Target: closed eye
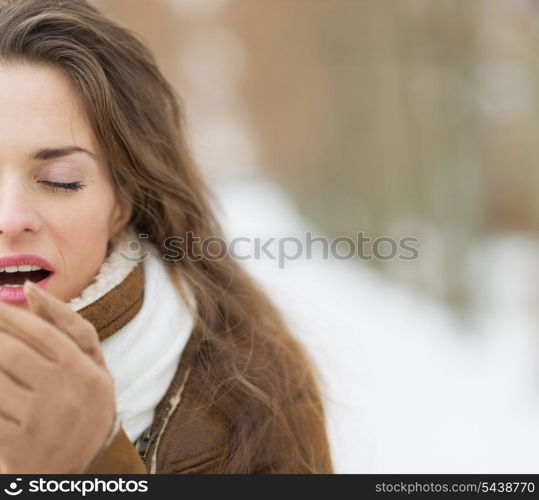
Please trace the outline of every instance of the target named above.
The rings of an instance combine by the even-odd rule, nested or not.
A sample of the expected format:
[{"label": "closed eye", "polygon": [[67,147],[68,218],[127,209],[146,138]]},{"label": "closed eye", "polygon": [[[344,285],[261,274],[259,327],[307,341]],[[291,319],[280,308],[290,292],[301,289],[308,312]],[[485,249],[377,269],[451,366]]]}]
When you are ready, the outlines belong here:
[{"label": "closed eye", "polygon": [[79,182],[63,183],[54,182],[48,181],[38,181],[43,184],[44,184],[50,188],[54,192],[58,190],[58,189],[62,189],[68,191],[74,191],[79,190],[85,187],[85,185]]}]

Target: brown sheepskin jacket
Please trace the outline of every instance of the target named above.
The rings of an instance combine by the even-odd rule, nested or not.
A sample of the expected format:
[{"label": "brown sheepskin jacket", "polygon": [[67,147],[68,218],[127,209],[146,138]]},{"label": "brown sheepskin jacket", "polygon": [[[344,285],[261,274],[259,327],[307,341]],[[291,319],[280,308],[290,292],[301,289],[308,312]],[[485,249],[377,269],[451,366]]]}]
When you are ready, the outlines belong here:
[{"label": "brown sheepskin jacket", "polygon": [[[229,434],[226,423],[212,407],[203,406],[197,401],[195,388],[200,385],[196,372],[191,368],[196,346],[193,334],[182,353],[176,373],[165,395],[157,406],[152,426],[133,444],[121,428],[106,450],[100,453],[85,472],[92,474],[173,473],[222,473],[221,464],[227,446]],[[142,307],[144,286],[144,274],[139,264],[125,280],[98,300],[78,312],[95,326],[101,341],[116,332],[133,318]],[[318,422],[305,422],[312,430],[312,439],[319,453],[319,473],[333,473],[328,442],[324,425]],[[277,464],[277,471],[274,467],[272,472],[283,473],[301,473],[306,471],[296,470],[292,464]]]}]

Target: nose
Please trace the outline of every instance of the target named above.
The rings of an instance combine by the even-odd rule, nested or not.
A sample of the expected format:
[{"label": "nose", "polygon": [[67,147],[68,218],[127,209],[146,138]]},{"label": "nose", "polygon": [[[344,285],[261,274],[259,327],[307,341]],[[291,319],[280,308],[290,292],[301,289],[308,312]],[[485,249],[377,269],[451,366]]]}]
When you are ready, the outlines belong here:
[{"label": "nose", "polygon": [[16,179],[9,180],[4,178],[0,180],[0,246],[4,247],[8,241],[12,243],[30,233],[39,231],[40,225],[40,221],[38,212],[35,206],[35,200],[32,199],[32,192],[21,182]]}]

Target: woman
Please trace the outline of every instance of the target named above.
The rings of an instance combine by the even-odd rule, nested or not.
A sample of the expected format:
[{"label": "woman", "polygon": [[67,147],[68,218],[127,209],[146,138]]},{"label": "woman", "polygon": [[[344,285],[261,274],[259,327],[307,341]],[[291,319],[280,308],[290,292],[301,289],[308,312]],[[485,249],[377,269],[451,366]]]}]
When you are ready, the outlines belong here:
[{"label": "woman", "polygon": [[188,153],[177,95],[158,69],[152,56],[137,38],[104,17],[85,0],[0,0],[0,272],[0,390],[4,396],[0,405],[0,464],[3,472],[182,473],[332,473],[321,402],[310,364],[270,302],[228,254],[214,260],[202,247],[206,238],[222,234],[209,205],[208,193]]}]

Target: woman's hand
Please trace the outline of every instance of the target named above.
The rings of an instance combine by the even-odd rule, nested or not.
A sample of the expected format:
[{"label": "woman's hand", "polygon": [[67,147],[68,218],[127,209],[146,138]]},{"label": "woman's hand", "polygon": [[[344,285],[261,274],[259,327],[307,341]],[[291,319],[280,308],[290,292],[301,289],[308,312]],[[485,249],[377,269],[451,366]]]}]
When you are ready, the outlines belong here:
[{"label": "woman's hand", "polygon": [[0,473],[82,473],[98,453],[113,429],[116,411],[113,379],[106,367],[96,331],[92,324],[71,309],[67,305],[27,280],[24,290],[31,313],[0,302]]}]

